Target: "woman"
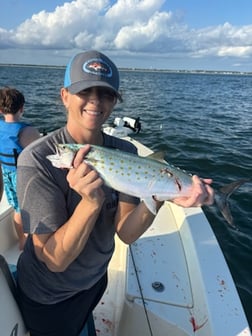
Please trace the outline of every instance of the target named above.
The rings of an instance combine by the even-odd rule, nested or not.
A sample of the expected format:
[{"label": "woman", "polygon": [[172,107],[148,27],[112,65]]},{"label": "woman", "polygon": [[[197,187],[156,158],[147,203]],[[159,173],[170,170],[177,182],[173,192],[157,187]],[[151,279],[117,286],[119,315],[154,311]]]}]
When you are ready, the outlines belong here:
[{"label": "woman", "polygon": [[[104,54],[93,50],[74,55],[66,69],[64,86],[61,90],[61,97],[67,112],[67,121],[66,126],[52,133],[29,147],[29,151],[23,151],[19,159],[18,172],[18,189],[22,207],[22,215],[25,231],[30,234],[27,243],[18,263],[18,286],[21,305],[26,323],[32,336],[47,335],[78,336],[88,317],[99,301],[106,288],[107,280],[107,267],[114,250],[114,237],[115,233],[127,244],[134,242],[152,223],[154,216],[140,200],[118,192],[105,186],[98,173],[82,161],[89,148],[79,150],[74,160],[72,169],[68,170],[54,168],[46,157],[55,153],[55,143],[69,143],[90,144],[116,148],[137,154],[136,148],[129,142],[102,133],[101,128],[112,112],[117,100],[122,100],[119,90],[119,72],[113,62]],[[173,200],[183,206],[195,206],[213,203],[213,191],[209,184],[211,180],[203,181],[194,176],[194,186],[191,197]],[[161,203],[157,202],[156,207],[160,209]]]}]

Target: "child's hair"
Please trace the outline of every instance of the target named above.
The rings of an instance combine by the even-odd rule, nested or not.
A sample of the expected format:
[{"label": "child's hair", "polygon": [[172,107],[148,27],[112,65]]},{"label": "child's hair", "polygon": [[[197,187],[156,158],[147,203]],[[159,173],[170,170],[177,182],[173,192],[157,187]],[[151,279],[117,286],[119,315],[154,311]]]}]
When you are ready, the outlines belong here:
[{"label": "child's hair", "polygon": [[0,111],[4,114],[16,114],[23,106],[25,102],[25,100],[24,96],[21,92],[14,88],[7,87],[3,87],[5,88],[0,89]]}]

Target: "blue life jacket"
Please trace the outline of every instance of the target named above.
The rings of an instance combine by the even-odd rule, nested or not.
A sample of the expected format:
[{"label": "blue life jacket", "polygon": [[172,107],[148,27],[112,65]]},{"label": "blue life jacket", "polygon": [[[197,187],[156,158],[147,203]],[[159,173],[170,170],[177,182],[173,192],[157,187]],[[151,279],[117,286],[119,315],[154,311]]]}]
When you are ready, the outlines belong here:
[{"label": "blue life jacket", "polygon": [[19,142],[19,134],[21,130],[25,127],[30,126],[23,122],[10,122],[8,123],[3,120],[0,120],[0,162],[3,167],[11,171],[15,171],[16,169],[18,156],[23,149]]}]

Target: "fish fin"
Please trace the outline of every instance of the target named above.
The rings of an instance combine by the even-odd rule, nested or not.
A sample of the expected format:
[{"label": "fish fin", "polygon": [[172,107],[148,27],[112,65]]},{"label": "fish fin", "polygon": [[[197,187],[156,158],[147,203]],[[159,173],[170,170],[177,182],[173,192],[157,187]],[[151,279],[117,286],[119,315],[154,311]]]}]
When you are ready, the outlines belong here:
[{"label": "fish fin", "polygon": [[147,158],[161,162],[165,162],[165,153],[163,151],[160,151],[153,153],[147,156]]},{"label": "fish fin", "polygon": [[217,205],[218,208],[228,223],[232,228],[237,229],[236,225],[234,224],[232,215],[229,207],[228,200],[232,193],[245,183],[250,182],[252,181],[251,179],[243,179],[236,181],[224,186],[220,189],[217,191],[215,191],[215,201]]},{"label": "fish fin", "polygon": [[152,212],[155,216],[157,212],[156,207],[157,209],[156,201],[151,197],[149,198],[145,198],[141,200],[145,203],[146,207],[151,211],[149,212]]}]

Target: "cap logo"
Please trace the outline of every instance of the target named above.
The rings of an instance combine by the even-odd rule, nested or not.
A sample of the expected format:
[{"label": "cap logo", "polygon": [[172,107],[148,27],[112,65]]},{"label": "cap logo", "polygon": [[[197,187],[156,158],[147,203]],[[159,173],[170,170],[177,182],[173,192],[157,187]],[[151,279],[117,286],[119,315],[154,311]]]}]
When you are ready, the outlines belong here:
[{"label": "cap logo", "polygon": [[98,75],[106,77],[111,77],[112,75],[112,70],[110,66],[103,60],[98,58],[94,58],[96,59],[91,59],[86,62],[83,64],[83,68],[84,72],[95,75]]}]

